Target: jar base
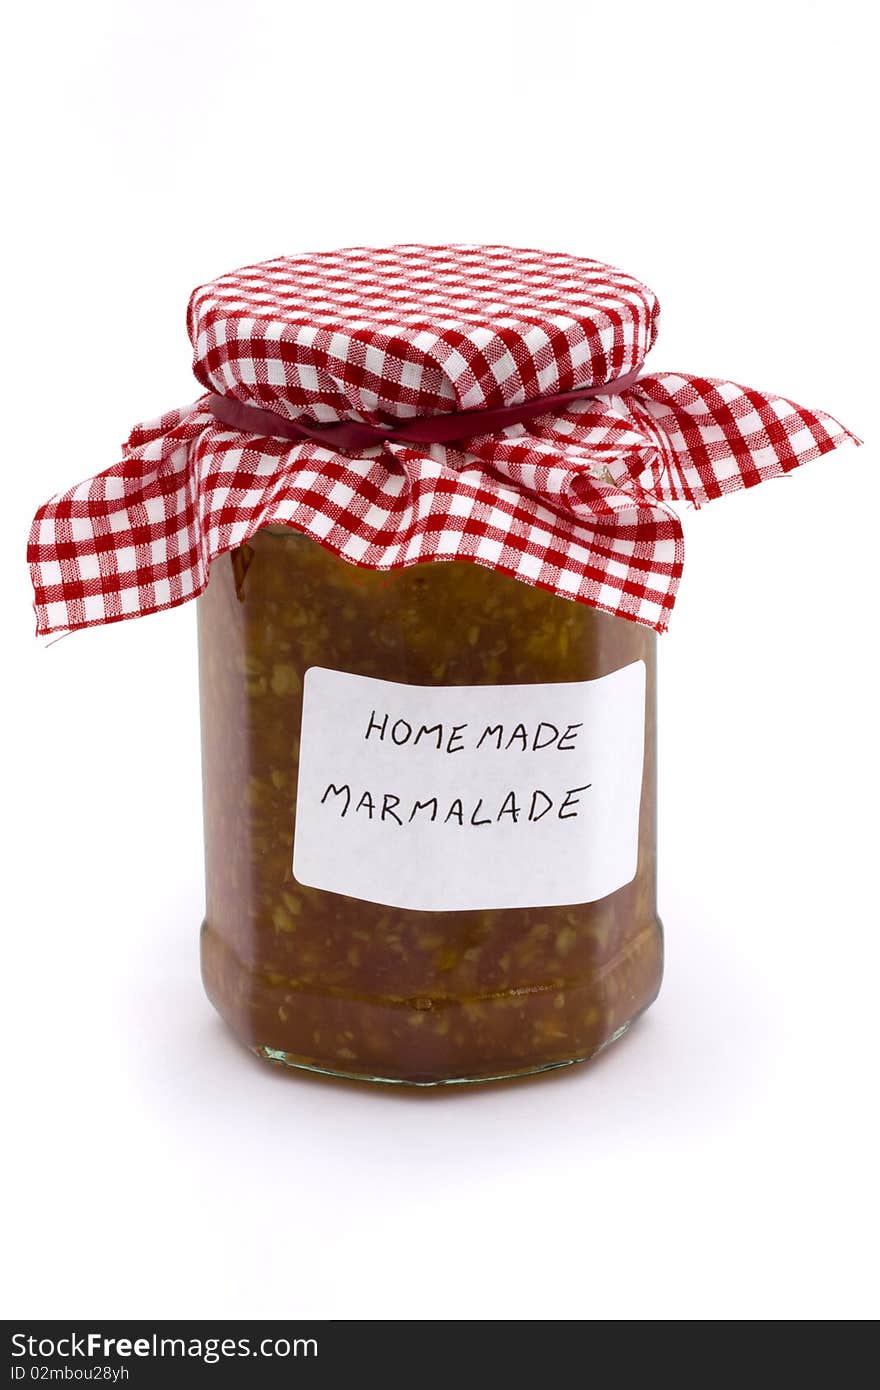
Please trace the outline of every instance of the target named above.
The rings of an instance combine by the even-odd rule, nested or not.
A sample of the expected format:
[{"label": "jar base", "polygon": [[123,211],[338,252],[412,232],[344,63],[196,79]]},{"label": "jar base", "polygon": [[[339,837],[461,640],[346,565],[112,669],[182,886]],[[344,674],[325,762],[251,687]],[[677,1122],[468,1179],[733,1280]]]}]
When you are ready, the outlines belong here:
[{"label": "jar base", "polygon": [[520,1079],[588,1062],[595,1059],[613,1043],[623,1036],[637,1020],[644,1010],[622,1025],[596,1048],[586,1055],[524,1067],[520,1069],[482,1075],[469,1075],[457,1077],[421,1078],[389,1077],[338,1070],[302,1060],[291,1054],[263,1045],[254,1046],[251,1050],[262,1059],[293,1070],[312,1073],[331,1078],[377,1085],[426,1089],[442,1087],[487,1084]]},{"label": "jar base", "polygon": [[[450,1023],[439,1011],[435,1030],[423,1025],[433,1015],[428,1001],[351,997],[341,992],[315,995],[290,989],[293,982],[250,969],[206,921],[202,931],[202,974],[208,997],[241,1041],[261,1059],[295,1070],[388,1086],[429,1087],[484,1083],[538,1074],[592,1059],[618,1038],[656,999],[663,975],[663,932],[656,916],[590,972],[551,989],[523,989],[486,996],[477,1007],[473,998],[441,1000],[445,1010],[460,1005]],[[339,1063],[329,1046],[338,1046]]]}]

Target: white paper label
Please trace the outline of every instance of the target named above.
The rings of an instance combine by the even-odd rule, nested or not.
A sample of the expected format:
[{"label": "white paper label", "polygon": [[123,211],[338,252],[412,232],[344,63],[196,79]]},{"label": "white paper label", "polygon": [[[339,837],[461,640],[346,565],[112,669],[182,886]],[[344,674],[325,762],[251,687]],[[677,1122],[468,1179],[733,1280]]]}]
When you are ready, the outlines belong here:
[{"label": "white paper label", "polygon": [[305,676],[293,869],[301,884],[385,905],[427,911],[550,906],[596,901],[630,882],[636,874],[645,723],[645,665],[641,660],[606,676],[585,682],[491,686],[424,687],[395,683],[313,666]]}]

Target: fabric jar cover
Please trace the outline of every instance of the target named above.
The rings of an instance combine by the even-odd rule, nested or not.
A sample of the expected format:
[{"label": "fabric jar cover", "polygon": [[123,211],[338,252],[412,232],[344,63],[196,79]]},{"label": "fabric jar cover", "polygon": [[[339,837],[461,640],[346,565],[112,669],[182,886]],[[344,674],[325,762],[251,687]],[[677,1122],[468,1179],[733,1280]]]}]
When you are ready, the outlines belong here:
[{"label": "fabric jar cover", "polygon": [[[278,258],[222,276],[194,291],[187,311],[195,376],[209,394],[134,429],[117,464],[46,503],[35,516],[28,550],[39,633],[63,631],[148,613],[184,602],[204,590],[212,559],[241,545],[263,526],[288,524],[353,564],[383,571],[429,561],[470,560],[562,596],[664,631],[683,569],[682,526],[670,502],[701,503],[784,474],[856,437],[829,415],[726,381],[666,372],[638,373],[657,334],[658,300],[637,278],[593,260],[504,246],[399,246]],[[578,389],[609,388],[508,425],[447,444],[407,441],[406,422],[453,412],[495,410]],[[213,395],[308,426],[312,436],[296,440],[224,424],[210,409]],[[321,440],[320,429],[341,420],[395,428],[398,436],[350,450]]]}]

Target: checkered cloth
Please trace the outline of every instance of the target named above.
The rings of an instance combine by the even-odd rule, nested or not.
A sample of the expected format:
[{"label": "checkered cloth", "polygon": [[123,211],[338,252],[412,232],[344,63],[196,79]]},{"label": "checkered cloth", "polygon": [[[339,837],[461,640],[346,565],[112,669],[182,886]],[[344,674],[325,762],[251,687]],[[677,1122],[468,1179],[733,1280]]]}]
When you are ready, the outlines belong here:
[{"label": "checkered cloth", "polygon": [[828,415],[724,381],[667,373],[644,373],[634,385],[452,445],[385,442],[354,452],[227,428],[207,408],[213,392],[314,425],[352,419],[381,425],[443,412],[495,408],[582,387],[610,384],[640,368],[657,332],[658,305],[653,293],[633,277],[596,261],[503,247],[405,246],[281,258],[227,274],[193,292],[187,317],[196,377],[209,394],[133,431],[117,464],[42,506],[34,520],[29,548],[38,632],[49,633],[145,614],[189,600],[205,587],[212,559],[240,545],[266,524],[288,524],[355,565],[384,571],[428,561],[465,560],[662,631],[667,625],[682,570],[682,527],[669,502],[695,505],[782,474],[856,437]]}]

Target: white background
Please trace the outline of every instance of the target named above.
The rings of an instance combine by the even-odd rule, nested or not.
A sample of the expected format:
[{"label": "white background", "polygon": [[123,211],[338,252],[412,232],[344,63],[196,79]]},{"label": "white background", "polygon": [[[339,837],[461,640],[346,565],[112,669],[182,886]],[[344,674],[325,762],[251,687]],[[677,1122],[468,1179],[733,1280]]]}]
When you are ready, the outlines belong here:
[{"label": "white background", "polygon": [[[281,1316],[626,1320],[864,1319],[877,1314],[877,678],[878,418],[872,6],[866,3],[586,4],[325,5],[215,0],[16,5],[4,81],[7,157],[3,304],[4,932],[8,1317]],[[238,1047],[201,995],[196,936],[203,910],[194,607],[70,637],[48,648],[34,641],[23,555],[29,516],[45,497],[112,463],[131,424],[194,398],[183,315],[191,287],[243,262],[322,247],[418,240],[541,245],[611,260],[646,279],[665,307],[651,366],[725,376],[830,409],[869,441],[687,517],[686,581],[661,656],[661,912],[667,928],[668,974],[660,1000],[633,1032],[595,1064],[512,1086],[409,1095],[285,1076]]]}]

